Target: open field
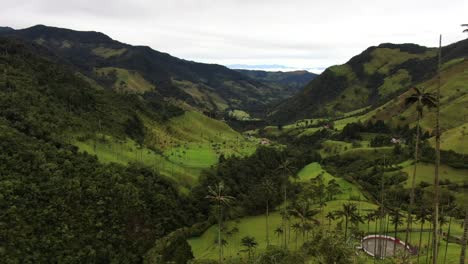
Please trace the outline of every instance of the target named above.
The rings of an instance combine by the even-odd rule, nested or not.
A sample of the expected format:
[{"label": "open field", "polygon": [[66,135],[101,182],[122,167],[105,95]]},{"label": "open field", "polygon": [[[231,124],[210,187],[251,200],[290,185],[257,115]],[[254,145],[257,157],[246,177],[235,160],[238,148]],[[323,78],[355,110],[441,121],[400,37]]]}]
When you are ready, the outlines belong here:
[{"label": "open field", "polygon": [[[321,224],[311,232],[325,231],[337,228],[343,228],[344,224],[343,219],[338,219],[330,221],[325,217],[329,212],[333,212],[341,209],[343,204],[351,202],[357,205],[359,214],[363,216],[378,209],[378,205],[372,203],[366,200],[364,196],[357,186],[339,177],[335,177],[322,169],[319,163],[311,163],[303,168],[298,174],[297,182],[304,183],[308,181],[322,173],[325,181],[327,182],[333,179],[341,186],[343,193],[335,197],[335,200],[328,201],[321,212],[314,216]],[[256,250],[257,253],[264,251],[266,247],[266,220],[265,215],[259,215],[257,216],[248,216],[235,220],[231,220],[225,223],[227,231],[232,230],[232,228],[237,227],[239,232],[229,236],[223,236],[227,243],[224,249],[224,254],[226,258],[247,258],[240,242],[241,238],[245,236],[253,236],[258,243]],[[195,237],[188,240],[197,259],[216,259],[218,255],[216,243],[217,235],[217,225],[213,225],[206,232],[199,237]],[[274,230],[278,227],[282,226],[281,216],[278,208],[269,216],[269,230],[270,244],[275,245],[281,245],[282,237],[275,234]],[[291,250],[296,248],[296,233],[297,235],[297,242],[299,246],[304,242],[301,232],[295,232],[286,227],[288,246]],[[379,233],[378,221],[373,220],[368,222],[364,219],[364,223],[358,225],[360,230],[367,234],[372,234]],[[449,243],[447,254],[447,263],[457,263],[456,261],[460,251],[460,245],[453,243]],[[421,227],[421,223],[417,221],[413,221],[413,232],[410,237],[409,241],[412,246],[418,246]],[[422,227],[422,254],[425,254],[430,233],[430,223],[426,222]],[[451,236],[460,237],[463,231],[461,227],[461,220],[452,220],[451,231]],[[388,215],[385,219],[390,223],[384,225],[387,229],[387,235],[394,236],[395,232],[395,226],[390,222],[390,218]],[[404,240],[405,236],[404,228],[406,223],[397,227],[397,238]],[[445,240],[441,244],[440,255],[442,261],[445,254]],[[432,166],[426,165],[426,167],[422,166],[422,173],[426,170],[431,170]],[[298,221],[293,218],[287,225],[287,227]],[[425,255],[420,256],[420,263],[425,263]],[[445,232],[449,226],[446,224],[442,228]],[[369,263],[373,262],[372,258],[366,257]],[[453,169],[446,173],[454,173]],[[444,167],[443,170],[449,170],[449,168]],[[409,161],[405,164],[409,167]],[[412,258],[416,262],[416,256]]]},{"label": "open field", "polygon": [[[456,169],[442,164],[440,168],[440,180],[443,181],[448,180],[453,183],[463,183],[468,181],[468,170]],[[418,163],[417,167],[416,180],[417,185],[422,182],[425,182],[432,185],[434,175],[435,167],[433,164],[425,163]],[[410,180],[413,174],[413,170],[414,166],[410,164],[410,162],[403,163],[404,167],[402,171],[408,174]],[[411,185],[411,181],[407,180],[405,183],[405,187],[409,188]]]},{"label": "open field", "polygon": [[[196,181],[202,170],[208,168],[217,163],[220,155],[231,156],[244,156],[253,154],[259,142],[255,139],[247,139],[222,122],[211,119],[201,114],[193,112],[187,112],[183,115],[172,119],[163,126],[159,124],[150,124],[149,137],[145,145],[141,146],[131,139],[117,139],[106,135],[102,135],[78,141],[79,136],[75,136],[73,143],[81,150],[97,156],[101,162],[108,163],[113,162],[123,164],[138,162],[155,169],[163,175],[173,179],[185,187],[192,186]],[[157,139],[150,135],[158,135]]]}]

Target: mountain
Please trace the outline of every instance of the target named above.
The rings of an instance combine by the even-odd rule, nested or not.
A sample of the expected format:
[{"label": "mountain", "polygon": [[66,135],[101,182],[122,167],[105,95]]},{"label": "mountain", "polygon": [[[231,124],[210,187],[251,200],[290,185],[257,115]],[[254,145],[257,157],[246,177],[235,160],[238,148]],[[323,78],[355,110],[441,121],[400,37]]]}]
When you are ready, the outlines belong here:
[{"label": "mountain", "polygon": [[237,69],[235,70],[253,79],[272,87],[277,87],[281,93],[280,95],[283,99],[288,98],[294,95],[302,89],[308,83],[318,75],[307,71],[291,71],[287,72],[277,71],[274,72],[258,70],[253,70]]},{"label": "mountain", "polygon": [[14,29],[10,27],[1,27],[0,25],[0,32],[4,32],[13,31]]},{"label": "mountain", "polygon": [[1,35],[19,37],[46,47],[59,58],[65,61],[94,84],[103,87],[125,93],[137,93],[145,96],[158,97],[176,101],[181,105],[189,105],[203,111],[224,111],[228,109],[239,109],[253,114],[261,112],[266,104],[277,101],[282,96],[279,87],[271,87],[267,85],[221,65],[198,63],[177,58],[165,53],[159,52],[145,46],[133,46],[119,42],[102,33],[91,31],[87,32],[40,25],[20,30],[6,30],[0,32]]},{"label": "mountain", "polygon": [[[344,113],[367,107],[374,107],[380,105],[406,91],[411,87],[434,76],[437,66],[437,49],[424,47],[413,44],[382,44],[367,49],[344,64],[330,67],[312,81],[301,91],[291,98],[285,100],[274,107],[269,114],[270,121],[282,123],[303,118],[318,117],[341,117]],[[468,41],[464,40],[443,48],[443,62],[464,57],[468,52]]]}]

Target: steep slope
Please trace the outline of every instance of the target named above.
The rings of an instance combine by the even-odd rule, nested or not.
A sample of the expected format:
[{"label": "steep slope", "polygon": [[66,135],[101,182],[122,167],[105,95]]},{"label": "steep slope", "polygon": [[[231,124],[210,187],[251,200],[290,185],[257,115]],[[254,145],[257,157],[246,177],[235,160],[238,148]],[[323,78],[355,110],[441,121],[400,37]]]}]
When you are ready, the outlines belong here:
[{"label": "steep slope", "polygon": [[[117,164],[104,164],[94,156],[78,150],[76,146],[71,145],[78,136],[91,138],[95,141],[103,140],[110,135],[121,140],[133,140],[145,147],[149,133],[143,120],[147,119],[162,124],[171,117],[168,111],[151,111],[152,107],[169,107],[162,102],[146,102],[133,95],[117,94],[113,92],[93,88],[65,65],[55,63],[49,52],[38,44],[0,38],[0,209],[2,213],[0,229],[0,257],[3,263],[37,263],[58,262],[71,263],[114,262],[137,263],[156,239],[177,228],[191,224],[194,214],[187,201],[173,181],[148,168],[135,164],[124,166]],[[180,110],[172,112],[172,116],[183,114]]]},{"label": "steep slope", "polygon": [[[120,91],[135,93],[152,93],[160,97],[173,98],[205,111],[223,111],[227,109],[240,109],[252,113],[257,113],[261,111],[263,106],[280,98],[277,88],[269,86],[254,80],[240,73],[220,65],[199,63],[179,59],[144,46],[133,46],[118,42],[99,32],[84,32],[44,26],[40,25],[25,29],[13,31],[9,30],[0,32],[0,34],[23,38],[46,47],[60,58],[65,60],[84,75],[106,88],[113,88]],[[143,88],[134,83],[146,83]]]},{"label": "steep slope", "polygon": [[[270,120],[282,123],[288,120],[295,120],[308,117],[338,117],[347,112],[369,106],[380,105],[407,90],[412,86],[426,80],[434,75],[436,70],[436,49],[424,47],[412,44],[382,44],[376,47],[371,47],[342,65],[333,66],[327,69],[319,76],[310,82],[302,91],[292,98],[285,100],[270,112]],[[467,41],[463,41],[444,48],[444,62],[459,56],[465,52]]]},{"label": "steep slope", "polygon": [[318,75],[307,71],[300,71],[280,72],[282,71],[273,72],[258,70],[249,70],[239,69],[235,71],[237,71],[253,79],[266,84],[269,86],[279,88],[280,95],[283,100],[294,95],[302,89],[307,84]]},{"label": "steep slope", "polygon": [[179,182],[183,186],[187,187],[195,182],[201,171],[218,162],[219,155],[241,155],[248,154],[254,150],[256,143],[248,141],[223,122],[208,117],[198,112],[185,111],[169,102],[145,94],[145,98],[133,93],[118,93],[105,89],[97,89],[85,79],[74,74],[73,67],[58,63],[57,58],[41,45],[23,41],[0,37],[0,111],[0,115],[11,127],[34,138],[64,142],[78,146],[80,151],[96,155],[101,162],[126,164],[138,162],[153,168],[161,174]]}]

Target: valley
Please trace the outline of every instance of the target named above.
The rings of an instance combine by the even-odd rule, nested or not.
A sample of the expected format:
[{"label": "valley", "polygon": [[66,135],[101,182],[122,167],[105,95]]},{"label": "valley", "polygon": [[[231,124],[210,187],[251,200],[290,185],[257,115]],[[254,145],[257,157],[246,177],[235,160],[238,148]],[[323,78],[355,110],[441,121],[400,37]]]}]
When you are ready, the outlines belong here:
[{"label": "valley", "polygon": [[[468,106],[468,39],[437,49],[411,44],[384,44],[370,47],[344,64],[332,66],[319,75],[304,71],[272,72],[229,69],[223,66],[183,60],[147,47],[125,44],[98,32],[86,32],[40,25],[20,30],[0,27],[0,242],[0,257],[7,263],[189,263],[196,264],[233,263],[430,263],[435,246],[438,254],[436,263],[458,263],[466,242],[468,191],[468,141],[466,137]],[[386,235],[408,243],[412,252],[401,252],[391,257],[370,257],[361,248],[361,240],[368,235]],[[440,124],[440,151],[437,145],[437,120]],[[435,196],[439,215],[433,219]],[[433,101],[440,88],[440,102]],[[436,58],[442,52],[440,69]],[[434,182],[435,170],[440,174]]]}]

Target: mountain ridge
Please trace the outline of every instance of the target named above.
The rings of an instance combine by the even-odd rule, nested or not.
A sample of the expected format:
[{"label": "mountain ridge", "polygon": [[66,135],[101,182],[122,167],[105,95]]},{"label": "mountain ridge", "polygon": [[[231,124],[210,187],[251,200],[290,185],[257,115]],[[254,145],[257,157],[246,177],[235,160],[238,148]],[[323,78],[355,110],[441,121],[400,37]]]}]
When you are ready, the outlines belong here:
[{"label": "mountain ridge", "polygon": [[[278,87],[271,87],[221,65],[200,63],[181,59],[153,49],[147,46],[134,46],[114,40],[103,33],[92,31],[75,31],[75,30],[38,25],[25,29],[0,32],[0,36],[9,37],[19,37],[46,47],[59,57],[74,65],[79,72],[106,88],[128,87],[130,82],[124,81],[126,75],[132,77],[132,72],[136,72],[149,83],[155,87],[153,93],[162,98],[173,98],[204,111],[224,112],[228,109],[240,109],[255,114],[260,113],[265,105],[278,100]],[[96,70],[109,67],[121,69],[125,76],[119,76],[118,73],[102,71],[98,74]],[[130,88],[127,92],[132,92]]]},{"label": "mountain ridge", "polygon": [[[366,107],[375,107],[382,104],[421,82],[430,78],[437,72],[437,49],[424,47],[416,44],[398,44],[384,43],[377,46],[372,46],[352,58],[344,64],[329,67],[320,75],[306,85],[304,89],[294,96],[279,103],[270,110],[268,119],[273,123],[285,123],[303,118],[324,117],[338,117],[347,112]],[[468,55],[468,40],[463,40],[443,47],[442,56],[443,62],[445,62]]]}]

